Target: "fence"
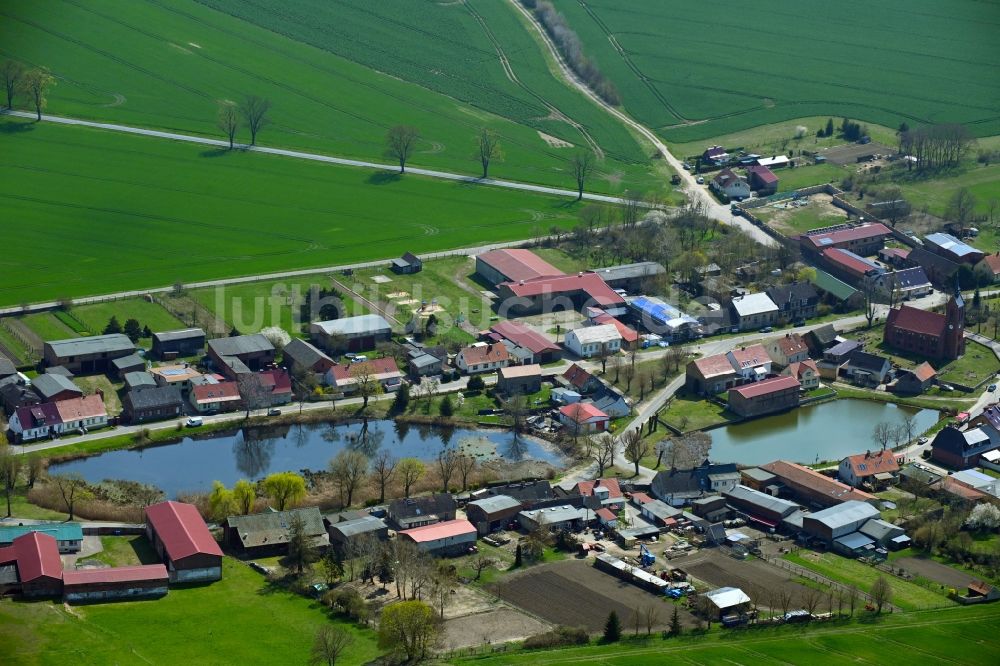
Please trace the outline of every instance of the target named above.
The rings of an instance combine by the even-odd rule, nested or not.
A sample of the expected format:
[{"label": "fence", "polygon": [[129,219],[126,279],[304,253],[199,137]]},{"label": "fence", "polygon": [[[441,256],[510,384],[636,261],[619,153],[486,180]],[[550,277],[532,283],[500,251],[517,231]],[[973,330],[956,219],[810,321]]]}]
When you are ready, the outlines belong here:
[{"label": "fence", "polygon": [[793,563],[781,558],[768,555],[764,555],[763,559],[770,564],[798,576],[824,585],[849,597],[851,594],[856,593],[863,602],[868,603],[874,602],[871,595],[857,588],[853,588],[828,578],[809,569]]}]

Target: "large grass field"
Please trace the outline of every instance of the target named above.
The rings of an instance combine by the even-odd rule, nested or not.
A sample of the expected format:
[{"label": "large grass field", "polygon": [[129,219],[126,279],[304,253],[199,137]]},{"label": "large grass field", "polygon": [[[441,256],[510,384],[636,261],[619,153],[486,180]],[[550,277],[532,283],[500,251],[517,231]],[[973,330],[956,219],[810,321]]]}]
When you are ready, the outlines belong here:
[{"label": "large grass field", "polygon": [[[423,135],[411,163],[476,175],[475,138],[483,126],[500,134],[504,158],[494,164],[490,175],[549,184],[571,185],[568,163],[574,149],[552,146],[539,135],[540,131],[576,146],[589,145],[579,126],[606,153],[601,168],[606,177],[592,179],[595,189],[619,190],[636,183],[648,190],[656,185],[646,153],[624,128],[591,102],[550,73],[540,47],[520,25],[513,9],[502,2],[448,3],[419,2],[298,2],[293,9],[278,1],[109,0],[99,3],[56,1],[5,3],[0,9],[0,55],[51,68],[58,81],[50,96],[49,112],[217,136],[216,115],[218,100],[239,100],[252,93],[273,101],[272,123],[258,138],[263,143],[369,159],[382,158],[386,130],[401,123],[416,126]],[[520,85],[507,77],[496,48],[502,48]],[[556,118],[550,107],[558,107],[574,124]]]},{"label": "large grass field", "polygon": [[681,143],[718,136],[751,127],[811,116],[846,116],[895,128],[902,122],[962,122],[980,137],[1000,133],[1000,80],[995,75],[995,35],[1000,17],[996,3],[958,0],[944,4],[930,0],[892,0],[875,4],[854,0],[830,5],[819,0],[790,3],[777,0],[729,5],[722,9],[717,4],[658,0],[557,0],[555,4],[583,40],[586,52],[619,87],[626,110],[667,139]]},{"label": "large grass field", "polygon": [[657,638],[632,640],[629,630],[621,643],[550,650],[504,652],[495,655],[452,659],[450,663],[465,664],[587,664],[626,666],[655,666],[681,663],[711,666],[717,664],[819,664],[850,663],[879,665],[896,662],[904,652],[925,663],[994,664],[1000,657],[1000,641],[994,628],[1000,619],[1000,606],[994,604],[975,607],[953,608],[882,616],[878,619],[826,625],[787,625],[783,627],[745,631],[713,631],[706,636],[664,640]]},{"label": "large grass field", "polygon": [[[281,663],[306,664],[316,629],[332,621],[318,604],[268,585],[262,576],[243,564],[228,557],[224,559],[223,580],[210,585],[171,589],[167,596],[157,600],[64,607],[61,603],[0,601],[0,662],[7,664],[132,664]],[[356,638],[339,663],[360,665],[377,656],[373,634],[341,622]]]},{"label": "large grass field", "polygon": [[520,238],[546,232],[552,225],[573,226],[579,204],[563,199],[524,192],[369,171],[236,151],[223,151],[151,138],[7,119],[0,122],[4,135],[0,161],[0,203],[5,219],[17,221],[17,250],[0,256],[0,306],[43,300],[298,268],[316,267],[398,256],[409,249],[424,252]]}]

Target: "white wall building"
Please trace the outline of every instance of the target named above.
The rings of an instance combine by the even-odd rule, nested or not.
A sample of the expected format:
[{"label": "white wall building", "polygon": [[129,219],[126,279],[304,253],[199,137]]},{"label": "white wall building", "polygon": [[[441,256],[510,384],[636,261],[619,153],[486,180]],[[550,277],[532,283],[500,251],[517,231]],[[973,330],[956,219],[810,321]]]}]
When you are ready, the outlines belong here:
[{"label": "white wall building", "polygon": [[584,327],[571,330],[566,333],[564,344],[571,351],[581,357],[588,358],[599,355],[603,351],[610,354],[615,353],[621,349],[622,338],[614,324],[603,324],[595,326]]}]

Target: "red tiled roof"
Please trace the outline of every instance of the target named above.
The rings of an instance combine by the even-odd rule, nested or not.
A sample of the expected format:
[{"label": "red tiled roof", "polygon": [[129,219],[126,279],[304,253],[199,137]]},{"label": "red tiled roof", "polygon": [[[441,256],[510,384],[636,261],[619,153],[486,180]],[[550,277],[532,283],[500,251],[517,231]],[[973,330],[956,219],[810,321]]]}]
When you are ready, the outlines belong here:
[{"label": "red tiled roof", "polygon": [[1000,274],[1000,254],[991,254],[984,257],[982,261],[987,265],[994,275]]},{"label": "red tiled roof", "polygon": [[499,369],[499,375],[504,379],[509,379],[540,376],[543,368],[538,364],[527,364],[529,365],[509,366]]},{"label": "red tiled roof", "polygon": [[821,253],[824,258],[836,265],[859,277],[863,277],[871,271],[876,269],[877,267],[871,264],[862,257],[848,250],[840,248],[827,248]]},{"label": "red tiled roof", "polygon": [[[818,249],[854,240],[858,240],[891,235],[890,231],[884,224],[874,223],[831,232],[808,235],[801,237],[807,242]],[[830,243],[822,243],[822,239],[828,239]]]},{"label": "red tiled roof", "polygon": [[744,180],[728,167],[721,170],[712,180],[720,187],[725,187],[734,182],[739,182]]},{"label": "red tiled roof", "polygon": [[62,577],[62,563],[60,558],[56,539],[50,535],[37,532],[29,532],[14,539],[11,546],[0,549],[0,564],[16,562],[20,582],[28,582],[44,577],[59,579]]},{"label": "red tiled roof", "polygon": [[563,376],[570,384],[576,388],[581,389],[590,381],[593,375],[574,362],[564,373]]},{"label": "red tiled roof", "polygon": [[634,503],[643,504],[648,503],[652,501],[651,497],[645,493],[641,492],[633,492],[631,498]]},{"label": "red tiled roof", "polygon": [[594,496],[594,487],[606,487],[608,490],[608,498],[617,498],[622,497],[622,492],[617,478],[606,478],[595,481],[580,481],[577,485],[577,489],[582,496]]},{"label": "red tiled roof", "polygon": [[498,249],[478,255],[477,259],[482,260],[512,281],[531,280],[541,277],[564,275],[564,272],[553,266],[531,251],[523,249]]},{"label": "red tiled roof", "polygon": [[724,354],[719,354],[698,359],[691,362],[694,366],[705,379],[709,379],[718,376],[735,373],[729,358]]},{"label": "red tiled roof", "polygon": [[892,472],[899,471],[900,467],[894,453],[890,450],[886,450],[873,453],[870,452],[846,457],[846,459],[855,476],[861,478],[879,473]]},{"label": "red tiled roof", "polygon": [[753,367],[770,363],[772,360],[763,345],[759,343],[731,350],[729,353],[738,368]]},{"label": "red tiled roof", "polygon": [[462,349],[460,353],[464,359],[467,366],[478,365],[488,363],[497,363],[508,359],[509,355],[506,347],[502,344],[489,344],[487,345],[473,346]]},{"label": "red tiled roof", "polygon": [[492,326],[491,330],[501,337],[529,350],[534,354],[538,354],[553,351],[559,351],[560,347],[540,333],[523,324],[513,321],[503,321]]},{"label": "red tiled roof", "polygon": [[208,529],[203,519],[194,505],[172,501],[167,501],[146,507],[147,521],[162,541],[170,559],[175,561],[194,555],[201,554],[222,556],[222,551]]},{"label": "red tiled roof", "polygon": [[961,498],[971,501],[983,500],[989,497],[987,494],[965,485],[958,481],[950,477],[944,477],[938,483],[939,488],[944,491]]},{"label": "red tiled roof", "polygon": [[371,373],[374,378],[379,379],[395,376],[402,376],[393,357],[386,357],[384,358],[371,359],[363,363],[334,365],[330,370],[333,376],[338,383],[352,379],[352,369],[358,366],[367,364],[371,369]]},{"label": "red tiled roof", "polygon": [[776,343],[786,357],[807,351],[807,347],[801,337],[797,334],[786,334],[786,336],[777,339]]},{"label": "red tiled roof", "polygon": [[620,321],[616,318],[606,313],[593,317],[594,322],[598,324],[611,324],[615,326],[623,340],[628,343],[633,343],[638,341],[638,333],[633,329]]},{"label": "red tiled roof", "polygon": [[874,496],[846,485],[809,468],[783,460],[778,460],[759,466],[763,469],[780,478],[804,488],[807,488],[841,502],[850,500],[869,501],[876,500]]},{"label": "red tiled roof", "polygon": [[64,423],[87,418],[91,418],[107,416],[107,414],[102,397],[97,394],[92,394],[84,397],[72,398],[55,403],[60,418]]},{"label": "red tiled roof", "polygon": [[292,393],[291,379],[288,373],[282,369],[272,369],[260,372],[258,375],[263,386],[271,390],[273,394]]},{"label": "red tiled roof", "polygon": [[420,543],[478,532],[472,523],[464,519],[456,519],[401,531],[397,534],[406,536],[415,542]]},{"label": "red tiled roof", "polygon": [[609,509],[603,507],[595,511],[595,515],[600,518],[604,520],[605,522],[609,522],[617,520],[617,516]]},{"label": "red tiled roof", "polygon": [[790,376],[779,376],[757,382],[739,387],[730,389],[731,392],[735,392],[748,399],[758,397],[772,393],[799,387],[800,384],[797,378]]},{"label": "red tiled roof", "polygon": [[107,568],[72,570],[65,571],[63,575],[64,584],[67,588],[76,585],[82,585],[100,583],[123,583],[153,581],[163,581],[165,585],[168,580],[168,573],[164,564],[154,564],[150,565],[127,566]]},{"label": "red tiled roof", "polygon": [[609,419],[608,415],[606,414],[591,403],[573,403],[575,404],[566,405],[560,408],[560,413],[577,423],[584,423],[592,419]]},{"label": "red tiled roof", "polygon": [[569,292],[583,292],[598,305],[604,307],[625,305],[625,300],[608,285],[598,273],[584,273],[577,275],[561,275],[553,277],[543,277],[530,280],[506,282],[501,284],[510,290],[513,295],[520,297],[530,297],[544,295],[556,295]]},{"label": "red tiled roof", "polygon": [[945,315],[915,308],[903,304],[900,308],[890,310],[886,323],[886,327],[893,327],[926,335],[939,336],[944,334],[947,324],[947,319]]},{"label": "red tiled roof", "polygon": [[774,184],[778,182],[778,178],[770,169],[765,166],[759,165],[748,166],[747,169],[748,173],[755,175],[758,179],[767,184]]},{"label": "red tiled roof", "polygon": [[239,388],[237,382],[231,381],[226,381],[214,384],[197,385],[193,387],[193,394],[197,402],[202,403],[206,403],[222,401],[235,401],[240,399]]},{"label": "red tiled roof", "polygon": [[807,370],[810,370],[814,373],[818,374],[818,368],[815,362],[811,359],[807,359],[804,361],[791,363],[788,368],[788,374],[793,377],[801,378],[805,375]]},{"label": "red tiled roof", "polygon": [[936,371],[929,363],[925,361],[912,370],[913,375],[917,380],[922,382],[930,380],[936,375]]},{"label": "red tiled roof", "polygon": [[909,249],[887,247],[880,250],[880,254],[886,257],[897,257],[901,259],[906,259],[909,255]]}]

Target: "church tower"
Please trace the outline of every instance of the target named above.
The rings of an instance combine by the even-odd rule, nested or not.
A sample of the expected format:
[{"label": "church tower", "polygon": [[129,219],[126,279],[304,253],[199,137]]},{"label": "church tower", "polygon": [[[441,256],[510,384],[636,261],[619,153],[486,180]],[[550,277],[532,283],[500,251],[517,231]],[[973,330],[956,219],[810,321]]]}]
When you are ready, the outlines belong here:
[{"label": "church tower", "polygon": [[964,354],[965,349],[964,328],[965,306],[963,297],[956,279],[956,288],[954,296],[949,300],[946,310],[946,325],[944,351],[946,358],[954,359]]}]

